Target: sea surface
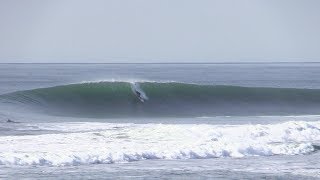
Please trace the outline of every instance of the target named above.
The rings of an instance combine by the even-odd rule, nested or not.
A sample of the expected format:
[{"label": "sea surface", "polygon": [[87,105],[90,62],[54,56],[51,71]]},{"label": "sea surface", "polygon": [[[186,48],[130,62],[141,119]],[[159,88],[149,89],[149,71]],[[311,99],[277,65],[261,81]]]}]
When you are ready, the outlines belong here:
[{"label": "sea surface", "polygon": [[320,63],[222,63],[218,64],[0,64],[0,179],[159,179],[320,179]]}]

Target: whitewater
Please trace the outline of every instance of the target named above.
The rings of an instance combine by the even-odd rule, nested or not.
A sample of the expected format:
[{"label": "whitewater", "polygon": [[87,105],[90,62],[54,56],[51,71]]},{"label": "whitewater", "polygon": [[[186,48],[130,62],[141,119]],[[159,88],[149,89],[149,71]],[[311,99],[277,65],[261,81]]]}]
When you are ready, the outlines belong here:
[{"label": "whitewater", "polygon": [[222,178],[227,176],[231,178],[246,178],[315,179],[320,178],[319,150],[320,146],[320,63],[267,63],[265,64],[104,64],[0,64],[0,178],[10,179],[33,178],[53,179],[60,174],[62,179],[87,178],[104,179],[127,178],[147,179],[154,178]]},{"label": "whitewater", "polygon": [[229,157],[240,158],[246,156],[298,155],[313,153],[320,148],[320,122],[286,122],[286,123],[270,125],[237,125],[230,126],[222,125],[218,126],[212,125],[197,125],[193,124],[185,125],[151,124],[140,125],[130,124],[80,123],[54,124],[39,124],[33,125],[40,129],[46,129],[52,131],[58,131],[63,132],[58,134],[55,133],[51,134],[19,136],[6,136],[0,138],[0,164],[7,165],[43,165],[58,166],[90,164],[129,162],[134,161],[152,159],[199,159]]}]

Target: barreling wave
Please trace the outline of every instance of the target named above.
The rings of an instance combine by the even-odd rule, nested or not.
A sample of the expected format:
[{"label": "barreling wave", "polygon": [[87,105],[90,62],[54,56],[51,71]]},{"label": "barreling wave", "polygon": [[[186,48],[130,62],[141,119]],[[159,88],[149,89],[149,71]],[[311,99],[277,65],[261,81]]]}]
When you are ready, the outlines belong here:
[{"label": "barreling wave", "polygon": [[[188,117],[230,115],[286,115],[309,114],[319,114],[320,110],[320,90],[316,89],[271,88],[212,85],[204,85],[173,82],[140,82],[138,95],[132,87],[133,83],[127,82],[88,82],[86,83],[72,84],[53,87],[21,91],[5,94],[0,96],[2,102],[24,105],[54,115],[82,117]],[[148,98],[142,100],[138,97],[141,93]]]}]

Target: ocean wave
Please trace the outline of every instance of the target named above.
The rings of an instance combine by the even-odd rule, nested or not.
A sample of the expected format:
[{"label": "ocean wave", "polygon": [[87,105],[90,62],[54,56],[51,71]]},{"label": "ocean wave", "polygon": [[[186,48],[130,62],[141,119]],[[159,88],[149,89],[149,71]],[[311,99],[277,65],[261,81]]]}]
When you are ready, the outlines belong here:
[{"label": "ocean wave", "polygon": [[[23,105],[27,107],[42,111],[49,114],[64,116],[87,117],[99,117],[103,118],[110,117],[194,117],[219,116],[242,115],[287,115],[310,114],[319,114],[320,110],[320,90],[316,89],[271,88],[255,87],[224,86],[220,85],[208,85],[190,84],[174,82],[154,82],[142,81],[138,83],[130,82],[108,81],[100,81],[96,82],[85,82],[77,84],[71,84],[52,87],[21,91],[5,94],[0,96],[0,101],[8,104]],[[138,84],[139,90],[139,94],[132,87],[133,84]]]},{"label": "ocean wave", "polygon": [[[98,123],[93,123],[97,129],[90,127],[90,123],[84,123],[84,126],[77,123],[64,126],[63,123],[49,123],[42,128],[46,129],[49,127],[56,130],[63,129],[65,133],[21,136],[4,136],[0,137],[0,164],[5,165],[38,165],[63,166],[87,164],[112,163],[127,162],[152,159],[202,159],[228,157],[237,158],[253,156],[293,155],[306,154],[314,152],[320,148],[316,145],[320,142],[320,122],[291,121],[279,124],[261,125],[209,125],[205,124],[199,125],[191,124],[187,125],[141,124],[109,124],[100,123],[101,128]],[[71,128],[71,132],[66,131]],[[86,132],[78,132],[81,130]]]}]

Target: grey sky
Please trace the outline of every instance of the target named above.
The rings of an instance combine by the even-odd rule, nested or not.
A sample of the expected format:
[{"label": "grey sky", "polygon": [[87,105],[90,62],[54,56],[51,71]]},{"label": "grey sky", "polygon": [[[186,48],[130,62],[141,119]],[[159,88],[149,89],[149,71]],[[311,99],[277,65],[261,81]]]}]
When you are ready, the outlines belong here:
[{"label": "grey sky", "polygon": [[0,62],[220,62],[253,61],[320,61],[320,0],[315,0],[0,0]]}]

